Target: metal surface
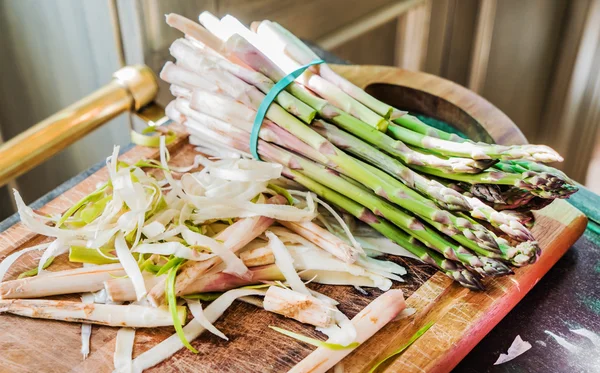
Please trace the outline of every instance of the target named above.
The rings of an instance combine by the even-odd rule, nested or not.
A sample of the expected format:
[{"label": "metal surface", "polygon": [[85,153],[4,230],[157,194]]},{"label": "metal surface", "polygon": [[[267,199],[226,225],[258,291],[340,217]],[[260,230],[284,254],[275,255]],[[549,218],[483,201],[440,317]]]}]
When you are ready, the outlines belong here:
[{"label": "metal surface", "polygon": [[0,147],[0,185],[4,185],[10,180],[26,172],[116,116],[130,110],[137,110],[151,102],[156,95],[158,87],[156,79],[152,71],[146,66],[141,65],[126,67],[117,71],[112,81],[95,92],[37,124],[9,141]]}]

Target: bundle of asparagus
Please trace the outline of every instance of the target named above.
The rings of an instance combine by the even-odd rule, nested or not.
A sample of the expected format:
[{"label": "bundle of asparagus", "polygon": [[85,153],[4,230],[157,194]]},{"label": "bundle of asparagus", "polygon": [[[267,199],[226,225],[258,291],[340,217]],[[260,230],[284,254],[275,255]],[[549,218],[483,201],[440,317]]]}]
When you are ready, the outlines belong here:
[{"label": "bundle of asparagus", "polygon": [[[467,287],[482,289],[481,277],[506,275],[512,272],[508,265],[521,266],[535,262],[542,251],[526,226],[530,218],[523,213],[544,205],[557,198],[566,198],[578,189],[564,173],[539,162],[563,161],[550,147],[539,145],[505,146],[476,142],[430,127],[416,117],[381,102],[335,73],[326,63],[311,67],[287,87],[269,107],[259,133],[258,153],[262,160],[283,165],[285,176],[364,222]],[[170,50],[177,63],[166,63],[160,78],[170,83],[175,100],[167,107],[167,116],[186,126],[199,143],[216,144],[248,154],[251,128],[259,106],[275,83],[300,66],[318,58],[305,44],[277,23],[266,21],[253,23],[251,31],[230,15],[220,19],[206,12],[199,17],[201,25],[174,14],[167,15],[167,23],[185,34],[185,39],[175,40]]]}]

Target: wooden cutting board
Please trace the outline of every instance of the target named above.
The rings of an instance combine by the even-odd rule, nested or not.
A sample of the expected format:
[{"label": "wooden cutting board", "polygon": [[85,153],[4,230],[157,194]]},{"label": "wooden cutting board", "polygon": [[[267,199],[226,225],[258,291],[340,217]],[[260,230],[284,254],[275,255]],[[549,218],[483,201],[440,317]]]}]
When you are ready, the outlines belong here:
[{"label": "wooden cutting board", "polygon": [[[408,318],[392,322],[343,361],[344,372],[365,372],[405,343],[417,330],[430,321],[435,321],[433,327],[399,357],[382,367],[381,372],[448,372],[507,314],[557,261],[584,231],[587,220],[582,213],[564,201],[556,201],[549,206],[535,213],[536,221],[532,231],[543,249],[543,254],[536,264],[516,270],[513,276],[486,280],[487,292],[474,292],[463,288],[430,267],[414,260],[395,257],[391,259],[407,267],[409,271],[405,283],[393,285],[404,291],[408,307],[416,308],[416,313]],[[322,339],[312,328],[237,301],[215,325],[229,337],[228,343],[207,333],[191,343],[200,351],[197,356],[183,348],[170,359],[148,371],[156,372],[284,372],[312,351],[313,347],[286,337],[269,329],[270,324]],[[504,144],[527,142],[518,128],[502,113],[486,101],[463,87],[431,75],[377,66],[335,66],[337,70],[373,94],[395,106],[423,113],[454,124],[474,139],[491,140]],[[112,372],[116,329],[93,326],[90,357],[83,361],[80,351],[80,325],[53,321],[34,320],[10,315],[0,315],[0,372]],[[367,296],[348,286],[329,286],[310,284],[313,288],[338,300],[342,311],[351,318],[382,292],[370,289]],[[107,171],[103,168],[40,209],[44,213],[62,213],[76,201],[94,190],[97,184],[107,179]],[[18,223],[0,234],[0,259],[13,252],[45,241]],[[139,355],[173,333],[173,328],[157,328],[150,330],[137,330],[133,356]],[[192,162],[194,150],[188,143],[184,133],[170,147],[173,164],[186,165]],[[35,266],[40,253],[28,253],[14,265],[4,280],[12,279],[19,273]],[[134,147],[119,158],[130,163],[143,158],[157,158],[156,149]],[[58,258],[50,269],[60,270],[75,267],[64,258]],[[55,298],[75,300],[77,296],[63,296]]]}]

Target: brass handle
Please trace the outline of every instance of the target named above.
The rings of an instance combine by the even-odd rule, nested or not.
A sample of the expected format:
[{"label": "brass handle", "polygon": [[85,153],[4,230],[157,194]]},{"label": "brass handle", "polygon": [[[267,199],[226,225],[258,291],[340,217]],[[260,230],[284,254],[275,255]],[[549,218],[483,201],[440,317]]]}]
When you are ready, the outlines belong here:
[{"label": "brass handle", "polygon": [[0,147],[0,186],[33,168],[74,142],[113,118],[126,111],[136,111],[148,104],[155,98],[158,90],[158,85],[154,74],[151,69],[143,65],[123,67],[113,74],[113,81],[75,103],[40,122],[12,139]]}]

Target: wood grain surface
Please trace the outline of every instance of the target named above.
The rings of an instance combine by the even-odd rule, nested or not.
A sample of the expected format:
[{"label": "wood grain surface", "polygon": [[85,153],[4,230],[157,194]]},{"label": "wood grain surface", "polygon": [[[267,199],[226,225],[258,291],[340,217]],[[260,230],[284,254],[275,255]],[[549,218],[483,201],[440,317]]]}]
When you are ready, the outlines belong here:
[{"label": "wood grain surface", "polygon": [[[537,213],[533,234],[539,241],[544,253],[535,265],[517,269],[514,276],[487,280],[487,292],[473,292],[456,285],[447,277],[416,261],[395,257],[391,259],[409,268],[405,283],[393,285],[404,291],[408,306],[417,309],[413,316],[389,324],[345,359],[344,372],[366,372],[376,363],[404,344],[414,332],[433,319],[435,325],[403,354],[383,367],[382,372],[448,372],[509,312],[576,240],[585,229],[586,219],[582,213],[564,201],[556,201]],[[313,347],[288,338],[269,329],[268,325],[275,325],[318,338],[323,339],[313,328],[237,301],[215,325],[231,339],[227,342],[207,333],[191,343],[200,352],[196,355],[184,349],[149,372],[284,372],[311,352]],[[33,320],[10,315],[0,315],[0,372],[111,372],[116,330],[102,326],[92,328],[91,355],[83,361],[80,352],[80,325],[53,321]],[[362,73],[370,79],[362,79],[359,67],[340,68],[359,85],[387,82],[423,92],[423,96],[435,96],[448,103],[459,106],[464,118],[471,118],[480,123],[477,136],[485,136],[479,129],[485,129],[500,143],[526,141],[509,119],[487,102],[463,88],[444,80],[428,75],[378,67],[365,67]],[[353,287],[309,284],[315,289],[338,300],[342,311],[351,318],[381,292],[369,289],[369,295],[361,295]],[[106,180],[107,172],[104,168],[40,209],[46,213],[64,212],[75,201],[94,190],[98,183]],[[0,260],[13,251],[44,241],[18,223],[0,235]],[[173,333],[173,328],[155,328],[151,330],[138,330],[135,341],[134,356],[138,355]],[[176,142],[170,145],[174,165],[186,165],[192,162],[194,150],[186,141],[186,136],[182,133]],[[34,266],[39,253],[28,253],[12,268],[5,279],[12,279],[19,273]],[[135,147],[119,158],[129,162],[144,158],[156,158],[156,149]],[[442,120],[460,111],[447,105],[448,109],[439,109],[434,116]],[[60,257],[49,269],[60,270],[75,266]],[[77,296],[64,296],[56,299],[73,299]]]}]

